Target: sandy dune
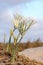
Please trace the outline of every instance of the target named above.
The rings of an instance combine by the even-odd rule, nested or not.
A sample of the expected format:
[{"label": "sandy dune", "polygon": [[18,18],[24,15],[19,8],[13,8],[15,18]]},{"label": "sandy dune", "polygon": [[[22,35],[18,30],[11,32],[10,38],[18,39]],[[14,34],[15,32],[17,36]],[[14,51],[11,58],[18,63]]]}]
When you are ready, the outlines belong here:
[{"label": "sandy dune", "polygon": [[30,59],[35,60],[39,62],[43,63],[43,47],[36,47],[38,48],[33,48],[27,49],[21,52],[19,52],[19,55],[23,55],[30,58]]}]

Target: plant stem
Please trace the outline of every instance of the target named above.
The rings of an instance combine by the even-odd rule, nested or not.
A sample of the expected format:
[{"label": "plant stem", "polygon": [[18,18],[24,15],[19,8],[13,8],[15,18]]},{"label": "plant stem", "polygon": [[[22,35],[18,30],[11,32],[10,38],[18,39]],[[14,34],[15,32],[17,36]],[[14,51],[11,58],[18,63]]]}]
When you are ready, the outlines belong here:
[{"label": "plant stem", "polygon": [[11,37],[10,35],[9,42],[7,48],[7,52],[10,52],[10,45],[11,41]]}]

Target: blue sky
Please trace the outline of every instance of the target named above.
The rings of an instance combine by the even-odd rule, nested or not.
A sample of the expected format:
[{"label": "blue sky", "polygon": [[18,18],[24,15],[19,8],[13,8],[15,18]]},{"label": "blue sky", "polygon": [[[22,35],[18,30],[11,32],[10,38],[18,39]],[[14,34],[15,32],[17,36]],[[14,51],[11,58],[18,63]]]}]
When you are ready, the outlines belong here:
[{"label": "blue sky", "polygon": [[13,0],[0,0],[0,41],[3,42],[4,31],[6,34],[6,41],[8,41],[9,37],[9,32],[10,28],[13,28],[12,20],[13,18],[13,14],[18,13],[26,17],[29,17],[30,19],[34,19],[37,23],[32,26],[31,27],[27,32],[22,41],[25,42],[29,40],[34,41],[32,40],[37,40],[39,37],[43,42],[43,0],[15,0],[17,1]]}]

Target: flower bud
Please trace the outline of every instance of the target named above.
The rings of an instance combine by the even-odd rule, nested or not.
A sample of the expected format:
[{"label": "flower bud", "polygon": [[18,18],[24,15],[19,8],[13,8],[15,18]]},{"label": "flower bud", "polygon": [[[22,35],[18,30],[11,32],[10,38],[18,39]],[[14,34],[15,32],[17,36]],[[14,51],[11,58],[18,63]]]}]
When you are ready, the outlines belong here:
[{"label": "flower bud", "polygon": [[10,30],[10,36],[14,35],[13,34],[13,30],[11,28]]}]

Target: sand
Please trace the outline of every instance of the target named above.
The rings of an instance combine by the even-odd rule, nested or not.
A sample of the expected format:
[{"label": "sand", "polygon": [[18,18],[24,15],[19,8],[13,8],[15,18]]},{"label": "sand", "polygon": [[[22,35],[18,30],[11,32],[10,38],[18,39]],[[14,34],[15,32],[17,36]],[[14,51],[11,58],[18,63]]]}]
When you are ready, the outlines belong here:
[{"label": "sand", "polygon": [[36,47],[38,48],[33,48],[27,49],[21,52],[19,52],[19,55],[24,55],[26,57],[30,58],[30,60],[37,60],[35,61],[43,63],[43,47]]}]

